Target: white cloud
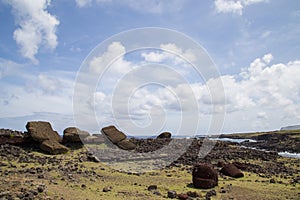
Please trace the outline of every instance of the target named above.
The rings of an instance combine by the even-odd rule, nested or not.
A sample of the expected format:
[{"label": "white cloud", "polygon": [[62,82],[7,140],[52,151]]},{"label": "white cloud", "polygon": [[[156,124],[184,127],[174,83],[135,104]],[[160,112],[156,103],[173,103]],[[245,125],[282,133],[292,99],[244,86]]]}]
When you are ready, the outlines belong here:
[{"label": "white cloud", "polygon": [[215,0],[214,4],[217,12],[220,13],[233,13],[237,14],[242,15],[243,10],[245,7],[250,5],[259,3],[263,2],[267,2],[269,0]]},{"label": "white cloud", "polygon": [[[0,95],[0,107],[1,111],[0,118],[13,117],[17,117],[29,115],[35,115],[35,113],[47,112],[56,113],[66,115],[72,114],[72,104],[73,82],[75,73],[62,71],[53,71],[46,74],[37,74],[30,72],[23,72],[26,73],[23,77],[24,80],[19,80],[14,83],[6,82],[2,81],[0,85],[0,90],[2,91]],[[5,104],[2,102],[6,102]]]},{"label": "white cloud", "polygon": [[216,11],[220,13],[223,12],[223,13],[227,13],[231,12],[233,13],[242,14],[243,5],[242,4],[240,1],[226,0],[216,0],[215,3]]},{"label": "white cloud", "polygon": [[130,8],[135,11],[145,13],[145,12],[155,14],[160,14],[166,12],[170,12],[179,11],[184,3],[184,1],[180,0],[173,0],[172,2],[168,1],[154,0],[138,0],[140,1],[132,0],[74,0],[76,1],[76,5],[81,8],[83,7],[87,7],[93,5],[94,3],[99,5],[106,4],[116,4],[129,7]]},{"label": "white cloud", "polygon": [[60,22],[56,17],[52,15],[47,11],[47,7],[50,6],[51,0],[35,0],[37,1],[25,0],[21,1],[15,0],[6,0],[6,2],[12,6],[13,14],[14,14],[16,23],[18,27],[14,32],[13,36],[18,45],[20,45],[21,53],[25,58],[29,58],[33,63],[37,64],[39,62],[35,57],[39,50],[41,46],[43,46],[50,49],[54,49],[57,45],[57,40],[56,29]]},{"label": "white cloud", "polygon": [[76,1],[76,5],[79,7],[83,7],[91,5],[92,1],[93,0],[74,0]]},{"label": "white cloud", "polygon": [[[151,68],[145,69],[141,75],[122,76],[128,72],[132,72],[134,64],[128,61],[123,57],[119,58],[120,62],[120,66],[126,66],[127,71],[123,71],[123,75],[116,79],[125,78],[118,90],[118,98],[114,105],[107,103],[112,100],[102,95],[98,97],[100,104],[116,110],[117,116],[124,124],[128,123],[128,113],[131,119],[140,126],[149,123],[149,115],[156,120],[164,120],[164,114],[171,113],[173,119],[180,117],[181,112],[190,112],[193,98],[197,100],[199,107],[199,115],[204,116],[205,121],[214,115],[221,113],[220,106],[225,104],[226,112],[226,124],[232,125],[225,125],[227,131],[238,131],[279,128],[284,123],[295,123],[294,121],[300,119],[300,83],[297,74],[300,74],[300,61],[296,61],[283,64],[272,64],[273,54],[265,54],[260,58],[256,58],[248,67],[243,69],[239,74],[233,75],[224,75],[216,79],[209,79],[206,83],[196,82],[190,83],[177,81],[176,77],[170,76],[169,71],[161,69],[158,71]],[[185,51],[172,44],[161,44],[162,51],[150,51],[142,52],[141,55],[145,60],[141,62],[151,62],[164,63],[170,60],[177,63],[175,55],[168,53],[162,50],[170,51],[177,54],[185,54],[189,51]],[[112,43],[103,55],[96,58],[103,63],[117,55],[113,52],[123,53],[127,50],[119,43]],[[168,79],[164,87],[145,87],[139,88],[142,84],[144,78],[159,82]],[[109,85],[114,92],[115,81],[105,82],[104,80],[100,85]],[[222,93],[219,82],[222,81],[226,97],[220,95]],[[137,89],[129,99],[128,95],[133,87]],[[97,115],[102,116],[101,111],[104,107],[98,107]],[[120,70],[112,71],[108,77],[117,77],[113,75]],[[178,71],[178,68],[172,64],[172,70]],[[243,122],[236,124],[237,119],[243,120]],[[258,120],[265,120],[263,123]],[[128,63],[124,65],[121,63]]]},{"label": "white cloud", "polygon": [[190,62],[194,62],[196,59],[196,57],[191,49],[189,49],[183,50],[172,43],[167,43],[169,44],[161,44],[160,47],[162,52],[155,52],[143,53],[141,54],[145,61],[150,62],[156,62],[158,63],[168,59],[172,60],[175,64],[182,64],[187,61],[184,60],[186,60]]},{"label": "white cloud", "polygon": [[119,42],[114,42],[108,46],[107,51],[100,55],[95,57],[90,61],[89,66],[90,71],[97,74],[103,71],[107,68],[107,69],[114,70],[114,72],[119,73],[126,73],[130,68],[131,63],[127,61],[124,60],[124,55],[126,52],[125,47]]}]

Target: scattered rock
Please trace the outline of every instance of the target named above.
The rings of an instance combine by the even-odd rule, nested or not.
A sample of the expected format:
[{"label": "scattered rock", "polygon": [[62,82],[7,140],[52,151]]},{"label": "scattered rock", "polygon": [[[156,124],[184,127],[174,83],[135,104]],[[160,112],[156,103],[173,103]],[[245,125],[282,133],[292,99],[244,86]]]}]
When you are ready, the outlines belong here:
[{"label": "scattered rock", "polygon": [[212,191],[207,192],[205,197],[207,198],[205,199],[210,199],[210,197],[215,196],[216,196],[216,191],[214,190],[210,190]]},{"label": "scattered rock", "polygon": [[57,142],[58,141],[50,140],[46,140],[41,143],[40,148],[44,151],[54,155],[57,154],[63,154],[69,151],[69,149],[63,145]]},{"label": "scattered rock", "polygon": [[83,131],[75,127],[70,127],[66,128],[63,132],[63,139],[64,143],[81,143],[82,140],[90,135],[87,131]]},{"label": "scattered rock", "polygon": [[157,136],[157,139],[166,139],[171,138],[171,133],[169,132],[165,132],[161,133],[161,134]]},{"label": "scattered rock", "polygon": [[276,183],[275,179],[271,178],[273,179],[270,179],[270,183]]},{"label": "scattered rock", "polygon": [[233,164],[228,164],[226,165],[222,168],[220,172],[224,174],[225,175],[235,178],[239,178],[244,176],[244,174]]},{"label": "scattered rock", "polygon": [[28,135],[20,131],[16,131],[8,129],[0,129],[0,144],[23,144],[28,142]]},{"label": "scattered rock", "polygon": [[105,187],[103,188],[103,192],[108,192],[112,190],[112,187],[110,186]]},{"label": "scattered rock", "polygon": [[212,165],[203,163],[201,163],[194,166],[192,174],[193,178],[192,177],[194,187],[202,189],[207,189],[212,188],[218,185],[218,174],[216,170],[214,169]]},{"label": "scattered rock", "polygon": [[169,198],[177,198],[177,195],[176,191],[168,191],[167,196]]},{"label": "scattered rock", "polygon": [[177,195],[178,199],[182,200],[186,200],[190,197],[186,194],[179,194]]},{"label": "scattered rock", "polygon": [[90,152],[88,153],[87,154],[87,160],[98,163],[100,162],[100,159],[92,153]]},{"label": "scattered rock", "polygon": [[198,198],[196,197],[201,197],[201,195],[200,194],[196,192],[188,191],[187,194],[189,197]]},{"label": "scattered rock", "polygon": [[148,191],[158,190],[157,189],[157,185],[151,185],[148,187]]},{"label": "scattered rock", "polygon": [[110,126],[102,128],[102,133],[114,144],[116,144],[121,141],[125,139],[126,139],[126,135],[118,130],[115,126]]},{"label": "scattered rock", "polygon": [[41,193],[45,191],[46,187],[45,185],[39,185],[37,189],[39,193]]}]

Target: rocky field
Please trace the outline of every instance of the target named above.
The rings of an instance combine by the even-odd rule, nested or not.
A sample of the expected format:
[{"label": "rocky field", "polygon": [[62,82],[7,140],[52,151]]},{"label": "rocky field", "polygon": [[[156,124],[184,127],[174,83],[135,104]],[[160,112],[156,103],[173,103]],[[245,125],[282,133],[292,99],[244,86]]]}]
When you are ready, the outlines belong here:
[{"label": "rocky field", "polygon": [[[112,158],[109,153],[122,147],[134,147],[134,149],[121,151],[127,156],[126,152],[130,152],[129,156],[141,155],[150,156],[144,161],[154,165],[152,160],[157,160],[156,156],[169,157],[168,152],[163,154],[154,154],[175,140],[167,136],[154,139],[127,139],[122,136],[122,143],[115,141],[115,145],[96,138],[90,142],[84,145],[77,141],[75,136],[66,140],[66,135],[59,144],[63,145],[63,154],[41,147],[42,140],[38,142],[32,139],[30,132],[26,133],[14,132],[21,137],[13,136],[12,131],[2,129],[0,149],[0,199],[104,199],[219,199],[300,199],[300,164],[299,159],[285,158],[280,156],[275,152],[265,152],[257,150],[242,148],[238,143],[216,142],[212,150],[203,158],[198,157],[204,142],[204,139],[191,139],[187,151],[164,167],[156,170],[128,170],[128,164],[130,169],[134,169],[135,162],[134,158],[127,157],[128,162],[122,158],[108,161],[102,158],[108,157]],[[27,135],[26,143],[20,142],[24,135]],[[95,148],[104,150],[96,153]],[[3,137],[4,133],[11,138]],[[108,134],[108,140],[112,134]]]}]

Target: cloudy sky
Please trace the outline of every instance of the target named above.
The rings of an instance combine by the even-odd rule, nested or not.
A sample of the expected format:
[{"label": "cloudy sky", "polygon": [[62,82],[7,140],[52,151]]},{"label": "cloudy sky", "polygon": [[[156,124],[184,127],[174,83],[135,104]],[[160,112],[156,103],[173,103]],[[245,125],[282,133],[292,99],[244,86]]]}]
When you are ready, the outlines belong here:
[{"label": "cloudy sky", "polygon": [[[292,0],[211,0],[207,1],[187,0],[142,0],[138,1],[128,0],[0,0],[0,127],[23,130],[28,120],[44,120],[51,121],[54,128],[60,132],[67,126],[75,125],[93,132],[108,124],[116,124],[119,128],[132,135],[153,134],[166,130],[179,134],[204,133],[208,131],[214,117],[218,117],[218,125],[222,125],[222,132],[241,132],[279,129],[283,126],[300,124],[300,2]],[[204,77],[196,73],[193,64],[204,60],[195,50],[171,40],[159,38],[152,41],[140,37],[132,40],[142,43],[146,41],[151,45],[159,41],[156,49],[147,48],[129,52],[130,46],[114,35],[133,29],[140,29],[144,27],[154,27],[177,31],[178,35],[185,35],[203,47],[218,71],[219,76]],[[103,65],[108,66],[107,70],[100,76]],[[146,81],[155,83],[143,84]],[[79,112],[82,116],[77,118]]]}]

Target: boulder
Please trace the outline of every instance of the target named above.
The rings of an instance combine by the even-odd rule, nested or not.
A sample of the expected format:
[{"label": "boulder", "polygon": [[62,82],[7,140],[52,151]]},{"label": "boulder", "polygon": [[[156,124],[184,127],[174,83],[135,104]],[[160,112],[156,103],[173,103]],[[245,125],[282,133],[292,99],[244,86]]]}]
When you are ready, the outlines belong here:
[{"label": "boulder", "polygon": [[241,171],[241,170],[237,168],[234,164],[228,164],[226,165],[222,168],[220,172],[224,174],[225,175],[235,178],[239,178],[244,176],[244,175]]},{"label": "boulder", "polygon": [[68,152],[69,149],[63,145],[58,142],[54,140],[45,140],[41,143],[40,147],[43,151],[47,152],[47,153],[55,155],[56,154],[62,154]]},{"label": "boulder", "polygon": [[75,127],[70,127],[66,128],[63,132],[63,141],[66,143],[81,143],[84,138],[88,137],[90,135],[87,131],[83,131]]},{"label": "boulder", "polygon": [[194,187],[196,188],[203,189],[209,189],[214,187],[218,185],[217,184],[215,180],[211,179],[207,179],[195,177],[192,178],[192,179]]},{"label": "boulder", "polygon": [[214,169],[212,165],[204,163],[200,163],[194,166],[192,174],[193,178],[192,177],[194,187],[202,189],[208,189],[218,185],[218,172]]},{"label": "boulder", "polygon": [[48,140],[60,142],[62,141],[62,139],[57,132],[53,130],[51,125],[49,122],[41,121],[31,121],[26,124],[26,128],[31,138],[35,141],[41,143],[46,140]]},{"label": "boulder", "polygon": [[134,150],[136,147],[136,145],[130,141],[126,139],[123,140],[117,143],[117,146],[122,149],[125,150]]},{"label": "boulder", "polygon": [[102,133],[114,144],[116,144],[121,141],[125,139],[126,139],[126,135],[120,131],[114,126],[110,126],[102,128]]},{"label": "boulder", "polygon": [[165,132],[161,133],[161,134],[157,136],[157,139],[164,139],[171,138],[171,133],[169,132]]}]

